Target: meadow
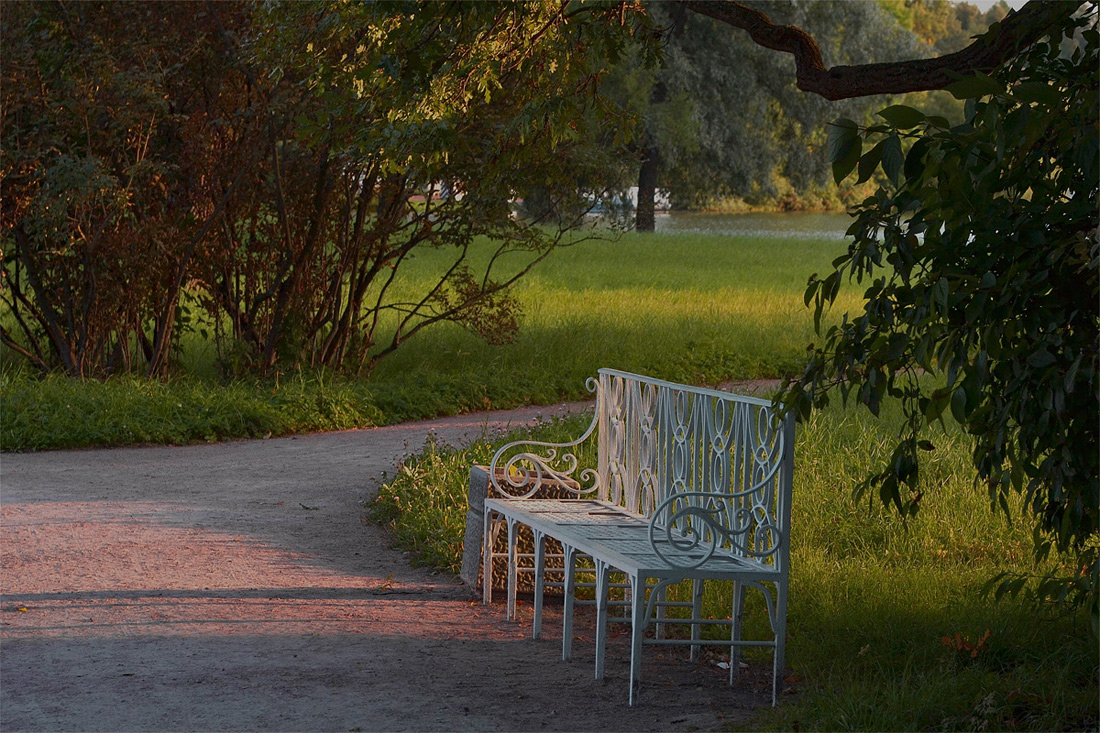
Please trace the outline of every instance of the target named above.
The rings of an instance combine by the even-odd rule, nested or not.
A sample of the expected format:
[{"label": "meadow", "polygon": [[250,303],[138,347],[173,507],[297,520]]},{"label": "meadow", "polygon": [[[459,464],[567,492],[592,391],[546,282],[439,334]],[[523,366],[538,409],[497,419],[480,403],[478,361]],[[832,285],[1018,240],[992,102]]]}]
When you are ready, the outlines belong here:
[{"label": "meadow", "polygon": [[[193,337],[185,345],[178,375],[154,382],[125,377],[81,384],[61,377],[31,378],[7,358],[0,376],[0,445],[5,450],[208,441],[377,425],[444,414],[584,398],[584,380],[606,366],[697,384],[796,374],[814,333],[802,296],[808,275],[825,270],[844,242],[677,233],[584,242],[558,251],[516,288],[525,313],[515,343],[491,347],[457,326],[444,326],[413,338],[364,381],[322,371],[296,370],[266,378],[221,378],[209,344]],[[748,728],[786,730],[1096,730],[1099,723],[1097,644],[1084,617],[1019,599],[992,600],[979,594],[984,581],[1004,570],[1034,573],[1030,527],[1017,511],[1013,523],[991,510],[984,489],[975,485],[966,436],[953,429],[936,436],[921,478],[925,498],[918,516],[905,522],[873,501],[853,502],[852,489],[886,453],[899,428],[897,413],[887,412],[882,420],[834,406],[800,425],[797,445],[788,646],[789,690],[777,710],[762,710]],[[488,462],[494,448],[481,441],[458,451],[428,444],[384,486],[369,510],[420,563],[455,572],[461,553],[469,465]],[[411,290],[440,268],[439,255],[427,250],[402,274]],[[584,416],[538,427],[539,438],[570,438],[582,432]],[[749,594],[747,632],[764,634],[760,597]],[[839,303],[840,310],[858,307],[858,292],[849,287]]]},{"label": "meadow", "polygon": [[[0,372],[0,445],[5,450],[32,450],[153,443],[176,444],[372,426],[462,412],[585,398],[584,380],[604,365],[699,384],[798,373],[806,345],[813,339],[812,324],[802,296],[809,273],[825,270],[844,242],[677,233],[593,240],[562,248],[517,285],[516,295],[523,307],[519,336],[510,344],[491,346],[457,325],[444,324],[413,337],[364,380],[320,370],[291,370],[266,377],[221,377],[211,343],[189,333],[184,342],[178,371],[168,380],[150,381],[121,376],[98,382],[75,382],[60,376],[32,378],[7,354]],[[443,266],[443,254],[427,248],[402,269],[400,285],[412,293]]]},{"label": "meadow", "polygon": [[[1085,615],[1040,606],[1024,598],[994,600],[980,591],[987,580],[1000,571],[1034,572],[1031,539],[1028,523],[1013,506],[1015,522],[992,510],[968,463],[968,440],[953,429],[937,435],[919,487],[926,493],[917,517],[903,521],[873,498],[853,501],[852,490],[873,464],[888,458],[890,441],[901,426],[898,412],[888,410],[881,421],[833,406],[800,425],[796,447],[789,605],[786,690],[777,709],[761,710],[745,730],[847,730],[870,731],[949,730],[1096,730],[1099,721],[1097,644]],[[390,527],[399,546],[412,552],[416,562],[457,573],[461,560],[469,466],[488,463],[499,440],[453,449],[430,444],[401,466],[368,509],[375,520]],[[511,435],[558,442],[580,435],[590,418],[582,415]],[[746,638],[769,638],[761,595],[751,592],[746,599]],[[704,615],[728,617],[728,587],[704,597]],[[771,656],[749,650],[744,658],[767,669]],[[594,462],[593,450],[578,453],[582,466]],[[762,674],[764,693],[770,690],[770,676]]]}]

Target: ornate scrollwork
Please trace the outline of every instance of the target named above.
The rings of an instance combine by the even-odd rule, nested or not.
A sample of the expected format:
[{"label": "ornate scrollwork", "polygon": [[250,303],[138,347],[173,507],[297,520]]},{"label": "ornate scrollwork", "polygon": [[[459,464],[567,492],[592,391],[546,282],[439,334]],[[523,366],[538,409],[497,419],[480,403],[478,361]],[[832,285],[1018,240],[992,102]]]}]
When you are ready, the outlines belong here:
[{"label": "ornate scrollwork", "polygon": [[[713,501],[714,496],[706,492],[684,492],[669,496],[660,504],[650,520],[649,529],[649,540],[657,555],[670,565],[686,568],[700,567],[710,559],[728,537],[727,523],[721,517],[727,512],[724,503]],[[699,499],[710,499],[705,503],[694,504],[689,501],[693,497]]]},{"label": "ornate scrollwork", "polygon": [[662,502],[652,516],[649,526],[649,540],[656,554],[671,565],[684,568],[702,567],[718,550],[731,549],[736,556],[765,560],[778,551],[782,543],[782,532],[766,508],[758,504],[737,506],[739,498],[751,495],[752,490],[727,494],[717,494],[710,492],[688,491],[672,494]]},{"label": "ornate scrollwork", "polygon": [[[586,468],[577,473],[579,462],[575,453],[558,451],[577,446],[589,438],[597,428],[599,417],[598,409],[589,426],[579,438],[566,443],[555,443],[540,441],[518,441],[504,445],[494,455],[490,464],[490,480],[494,488],[503,496],[520,499],[531,498],[548,481],[554,482],[563,490],[577,497],[586,496],[598,491],[600,484],[598,471]],[[586,388],[591,392],[598,392],[598,382],[593,377],[586,381]],[[513,454],[516,448],[529,448]]]}]

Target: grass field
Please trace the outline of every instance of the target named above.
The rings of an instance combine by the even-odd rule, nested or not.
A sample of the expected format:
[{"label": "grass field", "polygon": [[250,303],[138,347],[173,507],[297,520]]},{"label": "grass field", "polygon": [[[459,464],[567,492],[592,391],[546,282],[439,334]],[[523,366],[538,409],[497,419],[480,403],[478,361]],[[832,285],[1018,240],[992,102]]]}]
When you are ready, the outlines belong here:
[{"label": "grass field", "polygon": [[[764,710],[745,728],[785,730],[1096,730],[1099,720],[1096,640],[1084,615],[1068,616],[1021,599],[994,601],[980,597],[981,584],[1000,570],[1030,571],[1031,536],[1026,519],[1013,524],[991,511],[983,490],[974,486],[966,439],[956,433],[940,435],[921,484],[926,495],[917,518],[904,522],[875,503],[853,503],[850,490],[874,461],[883,459],[899,425],[897,413],[881,421],[833,407],[800,426],[796,450],[787,658],[789,690],[777,710]],[[413,551],[419,562],[456,572],[461,558],[469,465],[489,462],[493,447],[482,441],[462,451],[431,447],[403,465],[370,508],[375,519],[391,527],[400,546]],[[760,594],[747,596],[746,638],[769,638]],[[561,441],[579,435],[587,421],[583,417],[545,426],[534,433],[540,440]],[[704,615],[728,617],[727,595],[707,593]],[[769,658],[748,652],[746,657],[764,665]],[[594,460],[591,451],[579,455],[583,463]]]},{"label": "grass field", "polygon": [[[617,242],[589,242],[559,251],[517,288],[526,313],[516,343],[490,347],[457,327],[444,326],[412,340],[364,382],[321,372],[297,372],[268,379],[219,380],[207,344],[188,342],[181,374],[163,383],[124,378],[84,383],[57,377],[34,380],[6,361],[0,379],[0,445],[5,450],[202,441],[365,426],[463,411],[584,397],[584,380],[604,366],[699,384],[742,378],[773,377],[798,370],[813,327],[801,296],[809,273],[824,271],[844,243],[679,234],[625,237]],[[990,513],[983,490],[974,487],[965,437],[955,433],[939,436],[923,477],[926,498],[916,519],[904,523],[878,506],[851,502],[851,490],[897,433],[896,414],[880,422],[832,408],[800,426],[797,448],[788,653],[792,691],[777,711],[762,711],[750,728],[828,730],[1096,730],[1099,723],[1097,645],[1083,617],[1067,616],[1019,600],[991,603],[976,592],[984,581],[1000,570],[1030,570],[1030,526]],[[490,460],[492,446],[480,443],[458,452],[428,447],[383,488],[371,510],[421,562],[453,570],[460,555],[469,465]],[[441,266],[430,251],[403,274],[410,289]],[[747,632],[763,635],[760,598],[749,594]],[[574,421],[541,428],[564,439],[579,434],[581,425]],[[854,307],[858,293],[847,292],[840,308]]]},{"label": "grass field", "polygon": [[[367,426],[474,410],[548,403],[585,396],[584,380],[605,366],[652,374],[678,381],[713,384],[731,379],[779,376],[799,370],[806,344],[812,339],[811,318],[801,299],[808,275],[825,269],[844,243],[688,234],[628,235],[617,241],[591,241],[561,249],[517,286],[525,314],[515,343],[493,347],[452,323],[418,335],[382,363],[368,381],[359,381],[320,371],[300,371],[268,379],[244,378],[225,383],[218,376],[210,344],[193,337],[185,344],[181,373],[162,383],[121,377],[101,382],[75,383],[62,377],[30,378],[6,359],[0,382],[0,445],[5,451],[147,443],[185,443]],[[427,249],[402,272],[402,286],[412,292],[442,266],[442,254]]]}]

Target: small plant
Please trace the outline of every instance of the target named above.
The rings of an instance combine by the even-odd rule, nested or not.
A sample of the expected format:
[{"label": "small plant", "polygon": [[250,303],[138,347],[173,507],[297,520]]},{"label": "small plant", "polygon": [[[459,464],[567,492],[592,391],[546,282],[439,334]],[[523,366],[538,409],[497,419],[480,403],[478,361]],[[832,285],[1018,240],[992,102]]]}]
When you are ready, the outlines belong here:
[{"label": "small plant", "polygon": [[943,636],[941,643],[946,647],[954,651],[956,666],[963,666],[978,658],[981,653],[987,649],[987,643],[991,636],[991,630],[987,629],[982,637],[973,643],[957,631],[954,636]]}]

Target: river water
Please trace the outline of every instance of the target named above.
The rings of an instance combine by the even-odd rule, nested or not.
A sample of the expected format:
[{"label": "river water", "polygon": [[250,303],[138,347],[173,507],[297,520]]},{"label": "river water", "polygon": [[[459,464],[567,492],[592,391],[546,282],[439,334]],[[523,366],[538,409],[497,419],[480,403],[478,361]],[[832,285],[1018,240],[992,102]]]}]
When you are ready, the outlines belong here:
[{"label": "river water", "polygon": [[841,240],[845,238],[845,231],[851,223],[851,217],[844,213],[769,213],[712,214],[708,213],[674,212],[656,217],[656,232],[685,232],[742,236]]}]

